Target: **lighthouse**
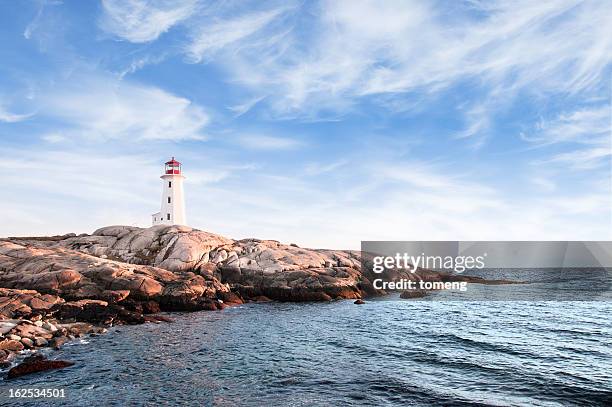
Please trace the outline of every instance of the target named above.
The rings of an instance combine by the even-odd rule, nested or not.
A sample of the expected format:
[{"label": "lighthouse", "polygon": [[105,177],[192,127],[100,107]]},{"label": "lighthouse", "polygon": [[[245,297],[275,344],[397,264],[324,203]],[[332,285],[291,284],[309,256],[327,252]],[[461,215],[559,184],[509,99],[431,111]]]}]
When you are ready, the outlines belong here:
[{"label": "lighthouse", "polygon": [[176,224],[181,225],[186,225],[183,183],[184,177],[182,171],[181,163],[177,161],[173,158],[165,164],[164,174],[160,177],[163,182],[162,188],[161,211],[152,215],[152,225],[158,225],[163,224],[168,225],[172,225]]}]

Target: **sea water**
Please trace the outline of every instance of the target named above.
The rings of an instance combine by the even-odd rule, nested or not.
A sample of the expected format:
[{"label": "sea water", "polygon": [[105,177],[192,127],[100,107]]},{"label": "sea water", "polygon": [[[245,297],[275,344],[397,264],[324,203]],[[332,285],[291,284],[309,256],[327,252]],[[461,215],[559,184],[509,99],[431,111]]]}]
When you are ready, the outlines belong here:
[{"label": "sea water", "polygon": [[[608,301],[535,301],[528,295],[529,301],[447,301],[454,293],[435,293],[426,298],[403,300],[396,294],[357,305],[348,300],[325,303],[253,303],[216,312],[169,314],[176,322],[111,328],[108,334],[74,342],[51,354],[52,357],[76,362],[72,367],[0,382],[3,405],[144,405],[295,406],[496,405],[554,406],[577,405],[612,405],[612,303]],[[65,388],[66,398],[53,401],[7,399],[8,388]],[[537,291],[537,284],[507,286],[478,286],[496,298],[507,298],[508,290]]]}]

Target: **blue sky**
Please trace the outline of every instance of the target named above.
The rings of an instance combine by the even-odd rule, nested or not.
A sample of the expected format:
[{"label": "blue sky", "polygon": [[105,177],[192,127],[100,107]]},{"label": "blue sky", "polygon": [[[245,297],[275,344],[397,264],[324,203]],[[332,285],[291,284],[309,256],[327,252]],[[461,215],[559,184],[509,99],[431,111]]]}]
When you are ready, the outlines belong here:
[{"label": "blue sky", "polygon": [[184,164],[189,225],[233,237],[270,238],[312,247],[357,248],[362,239],[612,240],[611,111],[612,6],[604,1],[311,1],[109,1],[29,1],[0,3],[0,145],[4,190],[0,236],[88,232],[108,224],[150,225],[150,214],[159,210],[162,163],[173,155]]}]

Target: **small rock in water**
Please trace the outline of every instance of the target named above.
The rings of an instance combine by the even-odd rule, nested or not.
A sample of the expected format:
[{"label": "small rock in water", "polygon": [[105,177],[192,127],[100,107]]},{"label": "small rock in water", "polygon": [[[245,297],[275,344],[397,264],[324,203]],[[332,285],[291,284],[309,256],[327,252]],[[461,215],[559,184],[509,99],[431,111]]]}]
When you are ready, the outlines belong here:
[{"label": "small rock in water", "polygon": [[11,334],[7,336],[9,340],[10,339],[16,341],[20,341],[21,339],[21,337],[17,335],[13,334]]},{"label": "small rock in water", "polygon": [[49,370],[62,368],[74,365],[73,362],[57,360],[47,360],[43,355],[33,355],[28,357],[20,364],[10,369],[6,378],[10,379],[29,374]]},{"label": "small rock in water", "polygon": [[70,340],[66,337],[54,337],[50,342],[50,346],[57,350],[58,349],[64,344]]},{"label": "small rock in water", "polygon": [[423,290],[405,290],[407,291],[403,291],[400,295],[400,298],[405,299],[420,298],[424,297],[429,294],[428,293],[427,291]]},{"label": "small rock in water", "polygon": [[11,352],[7,350],[0,350],[0,368],[7,368],[11,366],[11,362],[14,357],[15,353]]},{"label": "small rock in water", "polygon": [[[171,318],[161,315],[152,315],[150,316],[146,316],[147,323],[148,322],[166,322],[170,323],[174,322]],[[103,332],[99,332],[102,333],[107,332],[105,331]]]},{"label": "small rock in water", "polygon": [[360,305],[365,304],[365,303],[366,302],[361,299],[356,299],[358,300],[354,301],[354,304]]}]

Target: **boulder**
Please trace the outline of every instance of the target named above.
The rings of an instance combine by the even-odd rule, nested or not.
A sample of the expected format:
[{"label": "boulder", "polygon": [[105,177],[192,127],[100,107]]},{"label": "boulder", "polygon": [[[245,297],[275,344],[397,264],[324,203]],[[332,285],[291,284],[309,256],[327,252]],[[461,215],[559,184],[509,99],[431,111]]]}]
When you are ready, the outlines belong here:
[{"label": "boulder", "polygon": [[234,304],[236,305],[241,304],[244,302],[240,295],[236,293],[232,292],[220,292],[218,298],[227,304]]},{"label": "boulder", "polygon": [[43,347],[48,345],[48,340],[42,337],[36,337],[34,340],[34,344],[38,347]]},{"label": "boulder", "polygon": [[60,319],[67,320],[82,321],[105,324],[139,324],[145,322],[142,314],[130,311],[121,306],[110,304],[104,301],[98,300],[78,300],[80,301],[68,302],[62,305],[57,314]]},{"label": "boulder", "polygon": [[52,338],[49,342],[49,346],[57,350],[58,349],[64,344],[70,340],[65,336],[59,336]]},{"label": "boulder", "polygon": [[4,321],[0,321],[0,335],[4,335],[9,333],[17,324],[18,323],[14,321],[16,320],[6,320]]},{"label": "boulder", "polygon": [[47,321],[43,323],[42,328],[52,333],[56,331],[57,331],[57,327],[53,324],[50,322]]},{"label": "boulder", "polygon": [[104,290],[101,294],[101,299],[103,299],[109,302],[110,303],[117,303],[125,300],[130,294],[130,290]]},{"label": "boulder", "polygon": [[34,355],[29,357],[28,357],[20,364],[12,368],[8,371],[7,378],[11,379],[25,375],[43,371],[62,368],[74,365],[73,362],[57,360],[49,360],[41,355]]},{"label": "boulder", "polygon": [[22,337],[21,342],[26,348],[31,348],[34,346],[34,342],[32,339],[28,338],[23,338]]},{"label": "boulder", "polygon": [[0,349],[3,350],[14,352],[18,352],[24,349],[24,347],[20,340],[7,339],[3,339],[5,340],[0,341]]},{"label": "boulder", "polygon": [[38,326],[25,321],[15,326],[12,330],[11,333],[18,336],[22,338],[27,338],[31,339],[38,336],[43,337],[49,339],[52,337],[52,333]]},{"label": "boulder", "polygon": [[128,301],[122,304],[125,308],[131,311],[143,314],[153,314],[157,313],[161,311],[159,303],[155,301]]},{"label": "boulder", "polygon": [[421,298],[427,296],[428,292],[424,290],[405,290],[400,294],[400,298],[405,299]]}]

